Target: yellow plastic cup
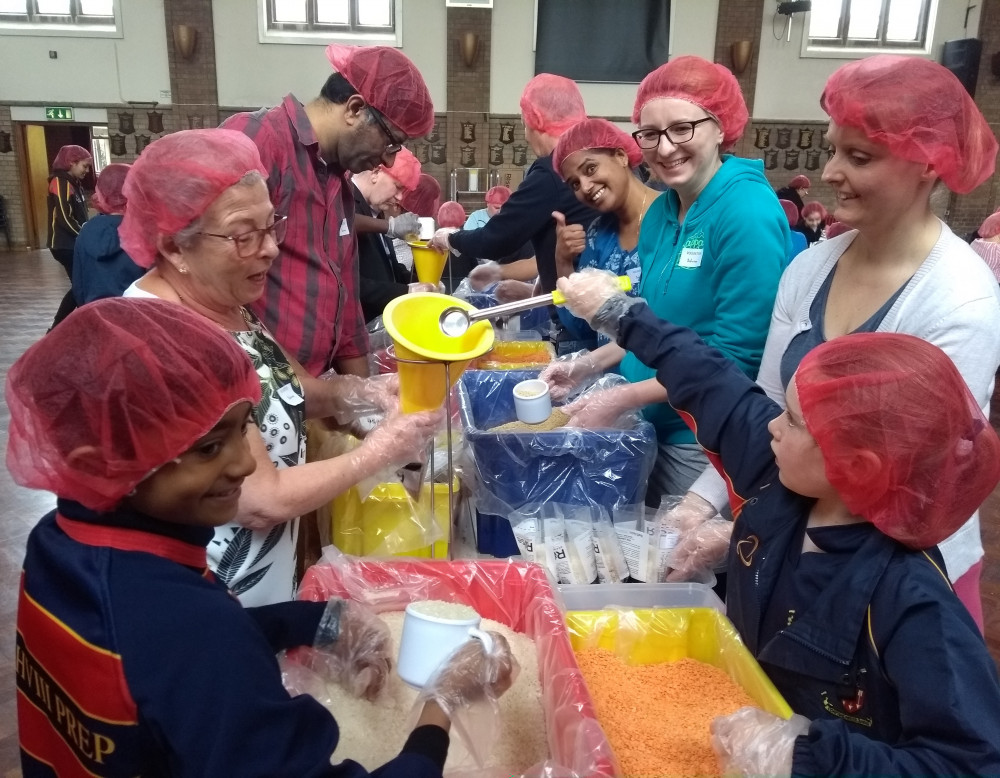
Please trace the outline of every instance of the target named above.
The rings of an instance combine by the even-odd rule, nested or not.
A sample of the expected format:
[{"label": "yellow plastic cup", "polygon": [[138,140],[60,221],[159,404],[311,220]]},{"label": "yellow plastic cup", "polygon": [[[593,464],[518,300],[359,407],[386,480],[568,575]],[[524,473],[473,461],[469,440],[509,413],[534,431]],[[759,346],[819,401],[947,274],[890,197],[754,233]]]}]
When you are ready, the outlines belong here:
[{"label": "yellow plastic cup", "polygon": [[440,281],[448,255],[429,247],[426,241],[407,241],[411,248],[413,256],[413,263],[419,282],[437,285]]},{"label": "yellow plastic cup", "polygon": [[441,329],[440,318],[445,309],[459,306],[471,312],[477,310],[471,304],[450,296],[434,293],[415,293],[400,296],[391,301],[383,311],[383,321],[387,331],[393,340],[398,364],[401,409],[406,413],[437,409],[443,404],[446,394],[461,375],[471,360],[489,351],[495,342],[493,326],[486,320],[474,322],[464,334],[458,337],[447,336]]}]

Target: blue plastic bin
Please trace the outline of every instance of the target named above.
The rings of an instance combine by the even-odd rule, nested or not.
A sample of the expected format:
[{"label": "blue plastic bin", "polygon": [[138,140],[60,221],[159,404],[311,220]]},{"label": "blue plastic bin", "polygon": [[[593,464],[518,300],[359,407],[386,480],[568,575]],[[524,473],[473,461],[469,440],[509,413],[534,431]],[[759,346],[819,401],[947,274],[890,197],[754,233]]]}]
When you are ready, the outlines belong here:
[{"label": "blue plastic bin", "polygon": [[459,380],[459,403],[465,437],[473,456],[477,479],[477,550],[502,558],[519,553],[507,515],[529,504],[546,503],[601,506],[606,509],[643,502],[649,474],[656,454],[656,437],[652,425],[644,420],[638,421],[633,429],[597,431],[565,428],[542,432],[498,433],[486,431],[515,419],[512,388],[520,381],[538,376],[539,371],[467,371]]}]

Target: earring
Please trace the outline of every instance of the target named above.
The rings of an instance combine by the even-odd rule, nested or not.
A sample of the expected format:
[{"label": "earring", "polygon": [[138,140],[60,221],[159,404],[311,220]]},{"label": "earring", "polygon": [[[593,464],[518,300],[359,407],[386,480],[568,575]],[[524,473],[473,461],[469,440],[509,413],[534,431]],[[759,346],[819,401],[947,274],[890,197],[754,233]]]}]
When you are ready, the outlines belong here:
[{"label": "earring", "polygon": [[185,275],[189,273],[189,269],[184,266],[182,266],[178,268],[179,273],[184,274],[186,274]]}]

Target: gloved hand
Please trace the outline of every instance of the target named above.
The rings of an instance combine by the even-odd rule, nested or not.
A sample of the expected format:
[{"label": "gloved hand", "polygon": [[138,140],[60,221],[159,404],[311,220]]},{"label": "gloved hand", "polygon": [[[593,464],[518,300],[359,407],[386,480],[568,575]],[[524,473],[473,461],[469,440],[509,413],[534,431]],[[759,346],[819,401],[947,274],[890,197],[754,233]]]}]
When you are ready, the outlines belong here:
[{"label": "gloved hand", "polygon": [[754,707],[745,707],[730,715],[715,718],[710,725],[711,742],[718,758],[721,769],[728,776],[791,776],[794,746],[797,737],[807,733],[810,725],[809,720],[797,714],[786,720]]},{"label": "gloved hand", "polygon": [[565,426],[589,429],[598,429],[617,428],[619,419],[626,413],[634,409],[629,396],[631,389],[631,384],[623,384],[599,391],[595,391],[580,397],[570,404],[563,406],[562,411],[570,417]]},{"label": "gloved hand", "polygon": [[502,281],[502,269],[498,262],[493,261],[489,261],[471,270],[468,277],[472,289],[476,291],[482,291],[486,286]]},{"label": "gloved hand", "polygon": [[445,289],[443,283],[434,284],[423,282],[416,282],[408,284],[408,293],[419,293],[423,292],[440,293],[444,293]]},{"label": "gloved hand", "polygon": [[566,297],[566,307],[574,315],[587,321],[593,329],[617,341],[619,319],[633,306],[642,301],[637,298],[627,296],[619,287],[617,277],[606,271],[588,268],[558,280],[557,287]]},{"label": "gloved hand", "polygon": [[429,247],[443,253],[447,253],[452,251],[450,243],[450,237],[453,233],[458,231],[458,228],[439,228],[428,243]]},{"label": "gloved hand", "polygon": [[725,563],[729,550],[733,527],[733,523],[723,518],[710,518],[686,531],[680,531],[678,541],[667,561],[670,571],[665,578],[669,582],[685,582],[699,580]]},{"label": "gloved hand", "polygon": [[573,273],[575,258],[582,253],[586,246],[586,231],[582,224],[566,224],[565,215],[557,211],[551,214],[556,223],[556,243],[555,256],[557,269],[561,273]]},{"label": "gloved hand", "polygon": [[334,598],[329,600],[316,632],[312,650],[299,653],[304,664],[327,680],[335,681],[357,697],[374,700],[385,685],[391,668],[391,639],[388,627],[370,608],[354,601]]},{"label": "gloved hand", "polygon": [[499,281],[494,291],[494,293],[499,303],[506,303],[523,300],[532,296],[534,285],[531,283],[510,279]]},{"label": "gloved hand", "polygon": [[349,374],[341,375],[324,374],[323,379],[331,382],[332,390],[335,394],[335,406],[332,415],[340,425],[348,425],[360,418],[375,413],[388,410],[396,406],[398,402],[398,375],[384,375],[365,378]]},{"label": "gloved hand", "polygon": [[483,642],[477,639],[471,639],[462,644],[435,673],[420,692],[420,702],[434,701],[452,718],[457,711],[481,700],[496,700],[511,686],[520,669],[506,639],[498,632],[486,632],[493,640],[492,649],[487,653]]},{"label": "gloved hand", "polygon": [[429,443],[445,420],[445,410],[441,408],[433,411],[423,411],[405,414],[397,410],[390,412],[382,422],[366,436],[363,443],[355,450],[363,465],[370,462],[377,469],[388,466],[400,467],[410,463],[423,461]]},{"label": "gloved hand", "polygon": [[561,402],[585,379],[600,371],[591,351],[584,350],[558,358],[547,365],[538,377],[549,385],[550,397],[553,402]]},{"label": "gloved hand", "polygon": [[410,237],[415,235],[419,235],[420,228],[419,217],[415,214],[410,212],[406,212],[398,216],[388,218],[388,225],[387,234],[395,238],[406,240]]}]

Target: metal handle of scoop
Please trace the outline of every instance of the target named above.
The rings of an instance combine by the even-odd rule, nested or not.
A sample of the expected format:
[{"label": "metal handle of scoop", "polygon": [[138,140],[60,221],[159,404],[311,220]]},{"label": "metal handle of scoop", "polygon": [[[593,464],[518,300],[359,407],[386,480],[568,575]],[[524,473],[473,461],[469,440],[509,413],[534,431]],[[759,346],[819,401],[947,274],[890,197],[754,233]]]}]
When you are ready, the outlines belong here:
[{"label": "metal handle of scoop", "polygon": [[[471,312],[456,305],[445,309],[440,316],[439,321],[442,331],[447,335],[456,337],[465,333],[473,322],[484,320],[491,320],[533,309],[545,305],[564,305],[565,296],[558,291]],[[628,293],[632,288],[631,280],[626,276],[618,276],[619,289]]]}]

